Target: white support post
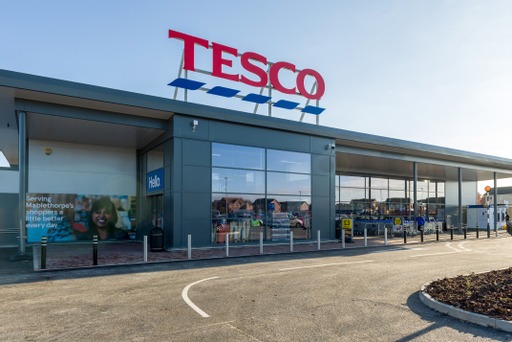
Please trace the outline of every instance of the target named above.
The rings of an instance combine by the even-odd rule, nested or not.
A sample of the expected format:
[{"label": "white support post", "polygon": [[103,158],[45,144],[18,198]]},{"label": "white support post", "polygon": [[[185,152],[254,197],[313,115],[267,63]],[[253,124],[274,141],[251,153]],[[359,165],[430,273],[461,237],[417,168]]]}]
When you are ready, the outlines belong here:
[{"label": "white support post", "polygon": [[342,247],[344,250],[345,246],[345,233],[344,229],[341,229],[341,233]]},{"label": "white support post", "polygon": [[290,231],[290,252],[293,252],[293,233],[294,232]]},{"label": "white support post", "polygon": [[190,233],[188,236],[188,259],[190,260],[192,257],[192,238]]},{"label": "white support post", "polygon": [[320,230],[318,230],[317,233],[317,249],[319,250],[321,249],[320,236]]},{"label": "white support post", "polygon": [[260,254],[263,254],[263,232],[260,231],[259,236],[259,240]]},{"label": "white support post", "polygon": [[229,233],[226,233],[225,236],[225,241],[226,257],[229,257]]},{"label": "white support post", "polygon": [[367,247],[367,228],[365,228],[364,231],[364,246]]},{"label": "white support post", "polygon": [[143,247],[144,261],[146,264],[148,261],[148,244],[147,235],[144,235],[143,243]]},{"label": "white support post", "polygon": [[384,228],[384,245],[387,245],[387,228]]}]

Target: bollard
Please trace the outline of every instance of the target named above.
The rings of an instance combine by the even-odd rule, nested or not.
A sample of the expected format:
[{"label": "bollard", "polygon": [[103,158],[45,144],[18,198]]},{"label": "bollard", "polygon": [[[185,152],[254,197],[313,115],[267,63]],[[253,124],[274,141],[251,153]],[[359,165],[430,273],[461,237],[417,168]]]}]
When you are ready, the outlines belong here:
[{"label": "bollard", "polygon": [[407,242],[407,231],[405,227],[403,228],[403,232],[404,244],[408,243]]},{"label": "bollard", "polygon": [[450,237],[452,241],[453,239],[453,228],[451,228],[450,231]]},{"label": "bollard", "polygon": [[480,238],[479,237],[479,228],[477,228],[476,231],[476,239]]},{"label": "bollard", "polygon": [[264,232],[260,231],[260,254],[263,254],[263,233]]},{"label": "bollard", "polygon": [[93,265],[98,265],[98,237],[97,235],[93,235]]},{"label": "bollard", "polygon": [[436,241],[439,241],[439,230],[437,226],[436,229]]},{"label": "bollard", "polygon": [[384,245],[387,245],[387,229],[389,228],[384,228]]},{"label": "bollard", "polygon": [[229,233],[226,233],[225,236],[225,249],[226,257],[229,257]]},{"label": "bollard", "polygon": [[420,241],[423,242],[424,242],[424,232],[423,227],[420,231]]},{"label": "bollard", "polygon": [[293,252],[293,233],[294,232],[290,231],[290,252]]},{"label": "bollard", "polygon": [[45,236],[43,236],[41,240],[41,269],[46,269],[46,262],[47,244],[47,237]]},{"label": "bollard", "polygon": [[367,241],[367,228],[365,228],[364,231],[364,246],[366,247],[368,246]]},{"label": "bollard", "polygon": [[487,232],[487,238],[490,238],[490,228],[488,223]]},{"label": "bollard", "polygon": [[345,246],[345,232],[343,228],[341,231],[342,247],[344,250]]},{"label": "bollard", "polygon": [[320,236],[320,230],[318,230],[317,233],[317,249],[319,250],[321,249]]},{"label": "bollard", "polygon": [[464,239],[467,239],[467,228],[463,228],[464,235]]},{"label": "bollard", "polygon": [[188,247],[187,249],[188,253],[187,253],[189,261],[192,257],[192,239],[191,234],[188,234]]},{"label": "bollard", "polygon": [[143,248],[144,258],[144,262],[147,263],[148,261],[148,242],[147,235],[144,235],[143,244],[144,244]]}]

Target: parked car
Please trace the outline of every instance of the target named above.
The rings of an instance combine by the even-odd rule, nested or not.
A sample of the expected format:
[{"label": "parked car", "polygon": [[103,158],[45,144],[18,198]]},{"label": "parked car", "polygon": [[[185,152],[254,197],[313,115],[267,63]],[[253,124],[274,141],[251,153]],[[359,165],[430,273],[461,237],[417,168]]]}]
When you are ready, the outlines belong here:
[{"label": "parked car", "polygon": [[300,218],[297,217],[290,214],[289,216],[290,226],[291,227],[299,228],[303,228],[304,226],[304,221]]}]

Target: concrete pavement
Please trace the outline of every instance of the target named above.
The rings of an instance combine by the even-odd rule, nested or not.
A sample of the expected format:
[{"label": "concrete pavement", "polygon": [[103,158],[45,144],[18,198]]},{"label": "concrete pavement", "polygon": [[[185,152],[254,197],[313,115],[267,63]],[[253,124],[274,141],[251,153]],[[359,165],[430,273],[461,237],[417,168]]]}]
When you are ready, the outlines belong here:
[{"label": "concrete pavement", "polygon": [[[0,304],[9,315],[0,315],[0,340],[115,341],[350,341],[511,341],[512,335],[460,321],[432,311],[420,302],[418,292],[424,283],[440,278],[510,266],[512,260],[509,254],[511,240],[507,238],[430,243],[421,245],[376,247],[253,257],[230,258],[90,269],[60,272],[34,272],[44,276],[44,280],[0,285]],[[186,302],[183,295],[186,287],[188,299],[210,317],[203,317]]]}]

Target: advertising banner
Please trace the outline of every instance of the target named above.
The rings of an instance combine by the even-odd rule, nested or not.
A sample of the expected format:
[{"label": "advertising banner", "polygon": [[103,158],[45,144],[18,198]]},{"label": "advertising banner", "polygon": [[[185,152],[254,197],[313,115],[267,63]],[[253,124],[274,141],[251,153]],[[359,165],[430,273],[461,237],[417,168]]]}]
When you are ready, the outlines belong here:
[{"label": "advertising banner", "polygon": [[135,196],[130,196],[75,194],[27,194],[26,203],[26,225],[27,243],[39,243],[42,237],[46,236],[49,242],[64,242],[86,240],[92,240],[93,235],[98,235],[98,240],[127,240],[133,238],[135,233]]}]

